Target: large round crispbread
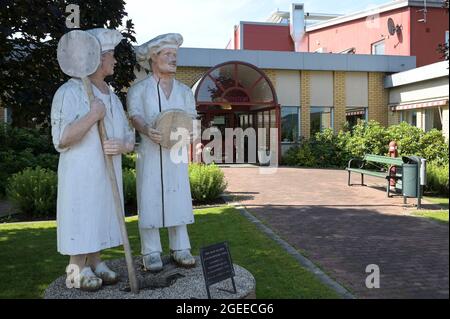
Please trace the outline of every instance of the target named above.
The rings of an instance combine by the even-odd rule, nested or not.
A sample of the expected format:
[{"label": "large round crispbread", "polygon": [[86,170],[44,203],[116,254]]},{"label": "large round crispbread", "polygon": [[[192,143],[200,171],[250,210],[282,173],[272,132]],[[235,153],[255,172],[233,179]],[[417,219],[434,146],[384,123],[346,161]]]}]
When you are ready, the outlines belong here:
[{"label": "large round crispbread", "polygon": [[[181,139],[180,135],[184,132],[192,133],[193,129],[193,116],[183,110],[179,109],[169,109],[160,113],[156,119],[154,128],[161,132],[162,138],[160,145],[165,148],[170,148],[177,143]],[[173,139],[171,139],[171,133],[173,132],[177,133]],[[186,136],[186,140],[188,141],[189,136]]]}]

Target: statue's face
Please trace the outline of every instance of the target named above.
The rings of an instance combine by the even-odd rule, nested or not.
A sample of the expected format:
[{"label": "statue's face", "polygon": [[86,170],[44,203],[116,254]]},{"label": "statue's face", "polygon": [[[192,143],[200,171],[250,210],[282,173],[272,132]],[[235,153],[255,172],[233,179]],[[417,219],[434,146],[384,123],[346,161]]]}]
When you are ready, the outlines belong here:
[{"label": "statue's face", "polygon": [[101,55],[101,67],[103,72],[105,76],[109,76],[114,74],[114,68],[117,62],[117,61],[114,56],[114,51],[111,50],[106,52]]},{"label": "statue's face", "polygon": [[166,48],[161,50],[158,54],[154,54],[152,57],[152,65],[157,68],[157,70],[161,73],[176,73],[177,65],[177,50],[172,48]]}]

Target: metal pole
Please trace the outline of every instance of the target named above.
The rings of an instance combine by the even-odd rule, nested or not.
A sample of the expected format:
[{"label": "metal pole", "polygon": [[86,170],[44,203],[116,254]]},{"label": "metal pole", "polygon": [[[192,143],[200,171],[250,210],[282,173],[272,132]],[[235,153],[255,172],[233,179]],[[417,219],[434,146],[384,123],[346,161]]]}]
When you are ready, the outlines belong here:
[{"label": "metal pole", "polygon": [[[160,173],[161,187],[162,207],[162,222],[163,228],[165,225],[165,207],[164,190],[163,171],[162,151],[162,147],[163,146],[159,145],[160,157]],[[160,90],[160,79],[158,79],[157,87],[158,95],[159,112],[161,113],[162,109],[161,105]]]}]

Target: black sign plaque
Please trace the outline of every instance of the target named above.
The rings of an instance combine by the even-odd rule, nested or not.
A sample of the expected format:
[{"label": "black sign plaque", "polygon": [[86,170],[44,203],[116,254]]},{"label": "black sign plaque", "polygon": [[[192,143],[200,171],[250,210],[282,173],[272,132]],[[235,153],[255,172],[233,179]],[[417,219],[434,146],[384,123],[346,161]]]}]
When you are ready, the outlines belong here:
[{"label": "black sign plaque", "polygon": [[227,279],[231,279],[233,286],[234,291],[231,293],[236,293],[236,288],[235,284],[234,279],[235,274],[233,265],[227,242],[223,242],[201,248],[200,251],[200,257],[202,265],[203,273],[205,281],[208,298],[211,299],[209,287],[214,284],[222,281]]}]

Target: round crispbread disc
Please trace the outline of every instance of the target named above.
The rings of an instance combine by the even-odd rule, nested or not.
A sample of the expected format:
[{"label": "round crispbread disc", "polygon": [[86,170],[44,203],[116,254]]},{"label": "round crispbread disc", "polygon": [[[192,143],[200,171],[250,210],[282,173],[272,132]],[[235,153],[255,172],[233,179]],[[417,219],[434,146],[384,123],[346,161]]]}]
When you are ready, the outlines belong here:
[{"label": "round crispbread disc", "polygon": [[165,148],[170,148],[174,145],[180,140],[180,136],[174,137],[177,139],[170,139],[171,132],[176,132],[180,129],[186,129],[190,134],[193,130],[193,116],[183,110],[179,109],[170,109],[160,113],[157,118],[155,122],[154,128],[161,132],[162,138],[160,145]]}]

